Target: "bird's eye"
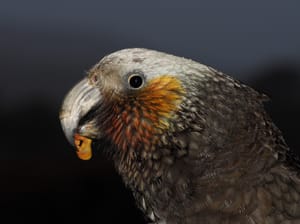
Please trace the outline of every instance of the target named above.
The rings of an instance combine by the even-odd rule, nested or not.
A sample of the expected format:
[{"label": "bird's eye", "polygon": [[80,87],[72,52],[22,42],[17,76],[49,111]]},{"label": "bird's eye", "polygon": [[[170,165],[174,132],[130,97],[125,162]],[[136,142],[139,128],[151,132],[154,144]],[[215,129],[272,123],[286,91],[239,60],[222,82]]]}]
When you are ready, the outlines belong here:
[{"label": "bird's eye", "polygon": [[129,76],[128,81],[129,84],[131,88],[136,89],[140,88],[144,83],[144,77],[142,75],[138,74],[133,74]]}]

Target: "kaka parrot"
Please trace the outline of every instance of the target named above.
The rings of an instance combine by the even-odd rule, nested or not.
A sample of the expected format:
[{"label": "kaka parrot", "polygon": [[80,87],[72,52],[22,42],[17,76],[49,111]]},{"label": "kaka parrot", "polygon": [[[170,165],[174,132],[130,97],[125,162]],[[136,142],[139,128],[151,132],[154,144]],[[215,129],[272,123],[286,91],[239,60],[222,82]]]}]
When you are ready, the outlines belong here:
[{"label": "kaka parrot", "polygon": [[242,83],[210,67],[188,59],[149,49],[132,48],[120,50],[106,56],[89,71],[87,76],[72,88],[63,101],[60,113],[60,121],[67,139],[76,149],[77,155],[85,161],[92,157],[92,148],[109,152],[116,168],[128,188],[132,190],[137,205],[153,223],[178,224],[293,224],[300,223],[300,162],[286,144],[280,131],[274,124],[262,105],[269,98]]}]

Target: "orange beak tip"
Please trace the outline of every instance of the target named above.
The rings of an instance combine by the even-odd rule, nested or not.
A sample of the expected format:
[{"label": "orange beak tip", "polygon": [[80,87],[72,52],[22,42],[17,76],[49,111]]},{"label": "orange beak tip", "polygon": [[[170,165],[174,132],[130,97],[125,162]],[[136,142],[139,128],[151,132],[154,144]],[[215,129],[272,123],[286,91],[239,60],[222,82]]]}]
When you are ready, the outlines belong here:
[{"label": "orange beak tip", "polygon": [[91,146],[92,140],[86,137],[82,136],[78,134],[75,134],[74,137],[74,142],[77,150],[76,152],[78,157],[83,160],[90,160],[92,156],[92,148]]},{"label": "orange beak tip", "polygon": [[88,152],[83,152],[77,151],[77,156],[82,160],[90,160],[92,156],[92,154]]}]

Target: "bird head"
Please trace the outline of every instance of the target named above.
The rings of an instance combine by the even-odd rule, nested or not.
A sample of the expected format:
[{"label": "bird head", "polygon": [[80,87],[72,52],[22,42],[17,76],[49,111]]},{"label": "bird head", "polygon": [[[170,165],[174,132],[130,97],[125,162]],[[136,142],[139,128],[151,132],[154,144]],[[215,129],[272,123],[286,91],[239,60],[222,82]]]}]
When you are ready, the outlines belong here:
[{"label": "bird head", "polygon": [[180,108],[181,103],[187,96],[186,91],[187,79],[190,86],[194,84],[188,78],[186,74],[194,69],[207,70],[207,67],[187,59],[182,58],[152,50],[134,48],[132,49],[126,49],[115,52],[105,57],[89,71],[87,76],[72,88],[65,98],[60,113],[61,124],[64,132],[69,142],[76,147],[78,156],[82,159],[86,160],[90,159],[92,155],[91,146],[93,141],[101,139],[105,139],[109,141],[120,151],[125,151],[131,148],[143,148],[149,151],[158,141],[157,136],[169,129],[176,120],[176,113]]}]

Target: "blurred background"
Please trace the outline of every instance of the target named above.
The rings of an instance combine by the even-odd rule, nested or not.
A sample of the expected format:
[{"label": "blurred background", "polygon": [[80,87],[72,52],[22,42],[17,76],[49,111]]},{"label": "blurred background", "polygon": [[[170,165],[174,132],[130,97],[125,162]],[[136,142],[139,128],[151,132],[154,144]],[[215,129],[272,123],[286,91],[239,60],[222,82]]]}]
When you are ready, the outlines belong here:
[{"label": "blurred background", "polygon": [[218,69],[270,96],[272,100],[266,106],[274,121],[282,131],[289,146],[300,155],[300,144],[298,137],[300,106],[300,1],[259,0],[245,1],[181,1],[177,0],[155,1],[80,1],[76,0],[26,1],[0,1],[0,121],[1,125],[0,188],[0,216],[21,223],[32,221],[42,221],[42,223],[52,223],[56,221],[85,221],[85,223],[144,223],[141,213],[136,209],[130,192],[124,187],[120,178],[115,172],[111,163],[100,153],[88,162],[79,160],[63,135],[58,118],[59,109],[64,96],[75,83],[81,79],[89,68],[105,55],[122,48],[135,47],[151,48],[190,58]]}]

